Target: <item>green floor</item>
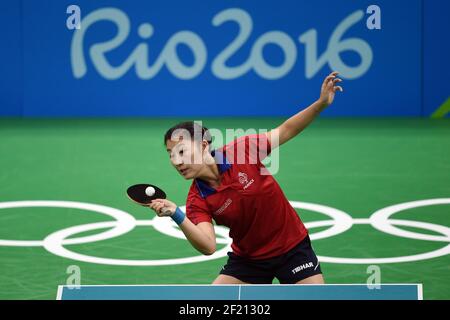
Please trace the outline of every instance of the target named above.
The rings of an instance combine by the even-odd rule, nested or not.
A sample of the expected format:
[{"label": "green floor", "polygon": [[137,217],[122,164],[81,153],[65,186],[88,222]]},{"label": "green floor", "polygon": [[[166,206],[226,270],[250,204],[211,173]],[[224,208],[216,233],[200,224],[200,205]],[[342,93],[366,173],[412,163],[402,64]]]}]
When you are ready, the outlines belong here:
[{"label": "green floor", "polygon": [[[289,200],[320,204],[344,211],[354,218],[369,218],[376,210],[399,203],[428,199],[450,198],[450,121],[421,119],[319,119],[298,137],[280,148],[280,170],[275,176]],[[100,204],[128,212],[138,219],[152,219],[155,215],[149,210],[132,204],[124,195],[124,191],[130,184],[146,182],[160,185],[174,202],[183,206],[190,182],[182,180],[169,164],[162,137],[167,128],[181,119],[41,120],[1,119],[0,124],[0,202],[31,200],[61,200]],[[207,284],[214,279],[226,259],[180,265],[156,266],[117,266],[88,263],[59,257],[48,252],[43,247],[16,247],[0,245],[0,299],[55,299],[57,285],[67,283],[67,268],[72,265],[80,266],[82,284]],[[433,241],[404,238],[377,231],[367,224],[357,224],[344,233],[329,238],[312,241],[319,256],[358,258],[382,258],[415,255],[439,249],[449,245],[449,241]],[[140,226],[126,234],[109,240],[66,246],[75,252],[107,258],[140,260],[180,258],[199,255],[186,241],[163,235],[151,227]],[[103,215],[76,209],[50,208],[12,208],[0,210],[0,240],[42,240],[48,235],[61,229],[81,224],[111,220]],[[450,255],[420,261],[380,264],[382,283],[424,283],[424,299],[450,299]],[[321,263],[327,283],[367,283],[367,264],[349,264]],[[450,204],[443,204],[405,210],[395,215],[395,219],[412,220],[450,227]],[[223,130],[227,128],[275,128],[283,119],[233,119],[203,119],[206,126]],[[328,219],[322,214],[302,209],[297,211],[305,222]],[[433,231],[410,227],[400,227],[405,230],[431,235],[440,235]],[[323,227],[310,229],[312,235],[327,228]],[[106,230],[95,230],[92,235]]]}]

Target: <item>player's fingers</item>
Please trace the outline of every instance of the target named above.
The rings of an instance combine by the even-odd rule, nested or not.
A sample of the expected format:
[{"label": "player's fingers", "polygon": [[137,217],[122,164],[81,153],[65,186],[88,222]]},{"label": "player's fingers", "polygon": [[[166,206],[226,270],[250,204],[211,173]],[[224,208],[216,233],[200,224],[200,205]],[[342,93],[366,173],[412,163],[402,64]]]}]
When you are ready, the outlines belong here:
[{"label": "player's fingers", "polygon": [[160,213],[163,207],[164,208],[166,206],[165,203],[161,203],[163,202],[159,203],[158,204],[157,209]]},{"label": "player's fingers", "polygon": [[157,215],[161,217],[162,216],[163,216],[162,212],[161,211],[162,208],[157,208],[156,211]]},{"label": "player's fingers", "polygon": [[161,204],[160,202],[156,202],[152,201],[152,203],[150,205],[151,208],[156,210],[159,208],[157,207],[161,205]]},{"label": "player's fingers", "polygon": [[333,88],[334,84],[334,82],[333,81],[329,81],[326,85],[325,87],[328,89],[329,89]]},{"label": "player's fingers", "polygon": [[340,73],[336,72],[333,72],[331,73],[325,78],[324,83],[326,83],[332,79],[336,78],[336,76]]},{"label": "player's fingers", "polygon": [[338,77],[336,76],[340,73],[339,72],[335,72],[337,71],[330,73],[328,77],[333,78]]},{"label": "player's fingers", "polygon": [[343,87],[339,86],[335,86],[334,88],[334,92],[338,91],[343,92],[343,90],[344,92]]},{"label": "player's fingers", "polygon": [[343,80],[339,78],[335,78],[333,81],[334,85],[335,84],[339,82],[342,82]]},{"label": "player's fingers", "polygon": [[160,205],[164,206],[165,205],[165,201],[162,199],[155,199],[157,200],[153,200],[156,205]]},{"label": "player's fingers", "polygon": [[173,213],[170,210],[165,207],[164,206],[161,210],[160,216],[169,216]]},{"label": "player's fingers", "polygon": [[334,80],[334,76],[329,75],[331,76],[326,77],[323,83],[325,85],[329,83],[333,78]]},{"label": "player's fingers", "polygon": [[162,213],[167,215],[171,215],[172,212],[171,211],[168,207],[163,207],[161,210]]},{"label": "player's fingers", "polygon": [[153,200],[152,201],[152,205],[156,206],[160,204],[161,202]]},{"label": "player's fingers", "polygon": [[324,80],[324,83],[328,83],[328,82],[336,77],[336,74],[335,76],[332,72],[331,74],[327,76]]},{"label": "player's fingers", "polygon": [[164,214],[164,210],[165,206],[163,203],[159,208],[160,209],[158,209],[160,213]]}]

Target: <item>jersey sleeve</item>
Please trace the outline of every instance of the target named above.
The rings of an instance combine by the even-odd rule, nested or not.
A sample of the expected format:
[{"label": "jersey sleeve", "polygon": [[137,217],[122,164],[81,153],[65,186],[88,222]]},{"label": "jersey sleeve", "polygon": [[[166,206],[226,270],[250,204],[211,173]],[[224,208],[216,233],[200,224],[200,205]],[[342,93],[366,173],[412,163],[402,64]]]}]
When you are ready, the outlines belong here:
[{"label": "jersey sleeve", "polygon": [[271,151],[271,145],[266,133],[261,134],[253,134],[244,136],[236,139],[223,147],[226,151],[228,159],[232,159],[233,163],[244,164],[256,164],[262,166],[262,162],[266,157],[270,155]]},{"label": "jersey sleeve", "polygon": [[187,199],[186,206],[186,215],[192,223],[196,225],[202,222],[208,222],[212,223],[212,217],[206,204],[205,200],[198,195],[193,192],[189,192]]}]

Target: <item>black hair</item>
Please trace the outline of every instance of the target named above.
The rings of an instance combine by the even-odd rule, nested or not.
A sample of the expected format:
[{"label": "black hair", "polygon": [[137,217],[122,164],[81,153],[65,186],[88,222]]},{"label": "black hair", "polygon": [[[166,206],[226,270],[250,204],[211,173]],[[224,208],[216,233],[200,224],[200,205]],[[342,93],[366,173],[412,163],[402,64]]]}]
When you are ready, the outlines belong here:
[{"label": "black hair", "polygon": [[189,133],[191,138],[196,139],[198,139],[199,134],[201,131],[201,140],[199,141],[205,140],[210,144],[212,140],[208,129],[197,122],[191,121],[185,121],[187,122],[182,122],[172,127],[165,133],[164,138],[164,142],[165,146],[167,144],[167,140],[171,140],[172,136],[173,133],[177,130],[187,130]]}]

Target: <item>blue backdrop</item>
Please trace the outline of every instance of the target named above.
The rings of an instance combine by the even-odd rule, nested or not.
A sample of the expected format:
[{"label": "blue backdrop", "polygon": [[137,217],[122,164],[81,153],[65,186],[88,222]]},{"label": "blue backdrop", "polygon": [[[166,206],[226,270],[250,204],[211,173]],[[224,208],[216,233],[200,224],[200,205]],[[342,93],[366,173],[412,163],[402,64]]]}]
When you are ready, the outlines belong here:
[{"label": "blue backdrop", "polygon": [[[197,0],[108,1],[23,0],[0,2],[0,18],[4,27],[0,29],[0,35],[3,43],[1,53],[0,116],[228,116],[239,115],[250,116],[291,115],[317,99],[323,78],[332,70],[340,71],[345,84],[345,93],[339,96],[336,104],[323,113],[329,116],[428,116],[448,99],[449,49],[448,40],[449,23],[444,13],[450,10],[450,2],[443,0],[378,0],[376,4],[380,10],[380,19],[373,20],[377,11],[367,9],[374,1],[359,0],[319,1],[279,0],[216,0],[208,2]],[[70,15],[65,11],[73,3],[81,8],[81,29],[68,30],[66,22]],[[381,29],[372,29],[367,26],[380,22]]]}]

